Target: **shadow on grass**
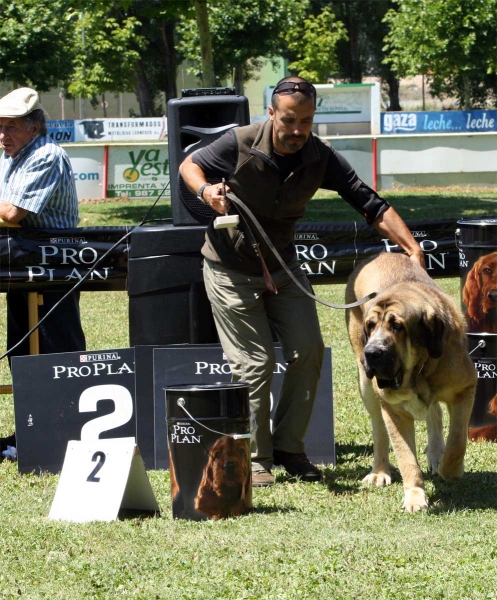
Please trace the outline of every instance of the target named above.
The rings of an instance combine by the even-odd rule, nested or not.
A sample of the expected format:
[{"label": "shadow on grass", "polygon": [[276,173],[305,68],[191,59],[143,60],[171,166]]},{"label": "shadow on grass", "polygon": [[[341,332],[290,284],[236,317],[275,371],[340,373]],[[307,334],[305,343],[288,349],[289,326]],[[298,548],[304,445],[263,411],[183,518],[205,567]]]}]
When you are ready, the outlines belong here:
[{"label": "shadow on grass", "polygon": [[[431,479],[435,488],[435,492],[431,495],[430,500],[431,507],[430,512],[434,514],[453,512],[453,511],[497,509],[497,472],[479,471],[481,472],[471,472],[465,473],[461,479],[454,482],[447,482],[436,476],[432,476]],[[426,477],[427,480],[431,478]]]},{"label": "shadow on grass", "polygon": [[[358,493],[363,489],[362,479],[371,472],[373,461],[373,445],[346,443],[346,444],[336,444],[336,462],[337,464],[335,469],[329,468],[325,468],[325,484],[329,491],[337,495],[343,494]],[[392,482],[400,481],[400,474],[396,468],[392,465]]]}]

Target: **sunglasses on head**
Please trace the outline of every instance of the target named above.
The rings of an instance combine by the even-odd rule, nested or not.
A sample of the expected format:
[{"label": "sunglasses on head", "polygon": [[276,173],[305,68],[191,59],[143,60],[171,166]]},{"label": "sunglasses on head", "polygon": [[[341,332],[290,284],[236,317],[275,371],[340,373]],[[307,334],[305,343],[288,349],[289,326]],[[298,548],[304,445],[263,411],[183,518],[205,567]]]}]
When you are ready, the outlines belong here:
[{"label": "sunglasses on head", "polygon": [[276,86],[272,93],[272,97],[276,94],[290,95],[299,92],[303,93],[305,95],[310,95],[316,98],[316,91],[315,87],[311,84],[307,82],[302,82],[286,81]]}]

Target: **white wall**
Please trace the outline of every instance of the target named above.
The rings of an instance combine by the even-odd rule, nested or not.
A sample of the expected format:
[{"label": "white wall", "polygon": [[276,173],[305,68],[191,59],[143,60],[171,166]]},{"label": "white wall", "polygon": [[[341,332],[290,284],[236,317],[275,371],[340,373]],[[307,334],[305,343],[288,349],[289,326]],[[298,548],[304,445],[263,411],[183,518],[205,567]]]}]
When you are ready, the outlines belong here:
[{"label": "white wall", "polygon": [[[377,143],[377,153],[376,162],[378,191],[405,186],[442,186],[497,187],[497,133],[480,133],[476,134],[453,134],[354,136],[343,136],[325,137],[327,141],[349,161],[359,175],[368,185],[373,186],[373,138]],[[127,170],[136,167],[131,159],[126,163],[127,157],[141,157],[139,177],[128,186],[138,189],[148,183],[155,188],[154,196],[168,183],[170,174],[166,165],[168,142],[141,142],[133,143],[109,143],[109,163],[108,184],[119,183],[124,176],[124,181],[132,181],[126,175]],[[100,143],[61,144],[68,152],[76,174],[78,195],[80,199],[103,197],[104,143]],[[148,158],[153,165],[160,164],[160,173],[156,176],[157,166],[142,167]]]}]

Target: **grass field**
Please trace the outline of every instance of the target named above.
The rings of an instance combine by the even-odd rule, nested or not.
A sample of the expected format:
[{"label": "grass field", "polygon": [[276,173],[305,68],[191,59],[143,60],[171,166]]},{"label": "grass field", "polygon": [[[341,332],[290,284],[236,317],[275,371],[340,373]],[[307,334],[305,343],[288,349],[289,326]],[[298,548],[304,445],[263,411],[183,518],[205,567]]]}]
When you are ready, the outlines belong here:
[{"label": "grass field", "polygon": [[[254,509],[249,515],[217,522],[174,521],[172,515],[167,471],[147,472],[162,512],[157,517],[125,514],[113,523],[72,524],[47,520],[59,476],[18,475],[16,463],[0,462],[0,520],[2,547],[0,554],[0,598],[53,599],[260,599],[275,600],[314,599],[353,600],[358,599],[487,600],[497,598],[497,444],[469,443],[465,477],[451,485],[428,473],[423,450],[427,435],[421,423],[417,429],[420,460],[431,505],[429,512],[410,515],[402,511],[402,486],[398,472],[394,472],[392,487],[372,488],[360,484],[372,463],[372,442],[369,421],[357,392],[355,363],[346,336],[343,312],[317,305],[325,344],[332,347],[333,387],[337,467],[325,466],[325,484],[290,483],[282,470],[276,470],[277,484],[271,488],[254,490]],[[407,190],[384,193],[405,219],[455,218],[497,215],[497,191],[465,189],[442,190]],[[82,319],[90,350],[129,346],[126,292],[86,293],[82,294]],[[143,202],[120,201],[81,204],[82,226],[134,225],[140,222],[149,207]],[[310,205],[307,219],[344,221],[358,218],[343,201],[322,192]],[[0,396],[0,435],[12,433],[14,420],[12,396]],[[343,302],[344,285],[316,286],[316,294],[332,302]],[[439,284],[459,302],[459,278],[438,280]],[[170,206],[162,201],[152,215],[158,218],[171,217]],[[11,381],[5,359],[0,366],[1,384]],[[3,328],[0,332],[0,351],[6,346]],[[0,299],[0,314],[6,314],[3,295]]]}]

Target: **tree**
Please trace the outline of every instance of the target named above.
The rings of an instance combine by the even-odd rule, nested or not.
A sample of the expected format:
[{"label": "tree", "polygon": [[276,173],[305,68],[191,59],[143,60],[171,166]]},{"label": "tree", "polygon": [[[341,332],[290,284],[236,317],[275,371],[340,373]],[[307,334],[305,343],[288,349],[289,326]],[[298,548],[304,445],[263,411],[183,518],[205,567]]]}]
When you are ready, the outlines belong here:
[{"label": "tree", "polygon": [[336,46],[339,40],[348,38],[343,24],[337,21],[332,11],[326,5],[318,15],[311,14],[303,20],[303,25],[298,30],[289,28],[287,36],[288,49],[295,54],[296,58],[289,66],[290,71],[296,71],[302,77],[320,83],[325,83],[332,72],[339,68],[336,53]]},{"label": "tree", "polygon": [[74,42],[76,53],[74,61],[74,70],[67,88],[70,95],[85,98],[93,98],[108,91],[117,92],[128,92],[134,89],[136,66],[147,43],[144,37],[136,34],[140,23],[136,17],[127,15],[118,5],[110,5],[100,0],[93,0],[93,2],[84,2],[85,11],[73,10],[68,14],[74,19],[76,36]]},{"label": "tree", "polygon": [[[285,32],[292,29],[298,29],[305,15],[304,8],[307,4],[307,0],[300,2],[293,0],[209,0],[207,5],[209,10],[209,28],[212,41],[214,70],[216,83],[220,84],[222,80],[234,78],[238,93],[243,93],[243,85],[245,81],[257,77],[257,70],[261,68],[266,59],[270,60],[282,55],[286,48]],[[201,46],[197,22],[190,17],[184,16],[178,26],[180,37],[179,50],[191,64],[190,70],[202,81]]]},{"label": "tree", "polygon": [[213,62],[212,47],[209,25],[207,2],[207,0],[194,0],[196,19],[198,29],[201,53],[202,77],[203,85],[206,87],[211,87],[215,86],[215,79]]},{"label": "tree", "polygon": [[401,76],[413,76],[423,74],[430,83],[432,95],[441,98],[456,97],[464,109],[483,107],[497,99],[497,0],[395,0],[399,10],[387,12],[386,19],[391,28],[386,40],[387,60]]},{"label": "tree", "polygon": [[[390,65],[384,63],[384,39],[388,32],[388,25],[384,21],[384,16],[394,5],[392,0],[377,0],[373,1],[355,0],[330,0],[329,4],[335,15],[336,19],[343,23],[347,35],[339,40],[336,46],[337,65],[331,76],[339,80],[355,83],[360,83],[366,75],[380,78],[382,85],[389,97],[389,110],[401,110],[399,99],[399,80]],[[322,9],[322,0],[311,0],[311,8],[315,12]]]},{"label": "tree", "polygon": [[43,93],[53,87],[57,87],[61,81],[70,76],[74,54],[74,26],[70,19],[66,18],[71,4],[70,0],[4,0],[0,0],[0,80],[13,82],[17,85],[30,86]]},{"label": "tree", "polygon": [[141,24],[137,32],[146,39],[147,43],[145,49],[141,51],[135,72],[135,88],[140,107],[141,116],[157,116],[165,114],[165,107],[161,104],[160,93],[165,91],[166,101],[177,97],[177,66],[182,57],[178,50],[178,42],[177,27],[178,19],[183,15],[194,19],[194,6],[192,0],[119,0],[120,5],[127,10],[127,14],[135,16]]}]

